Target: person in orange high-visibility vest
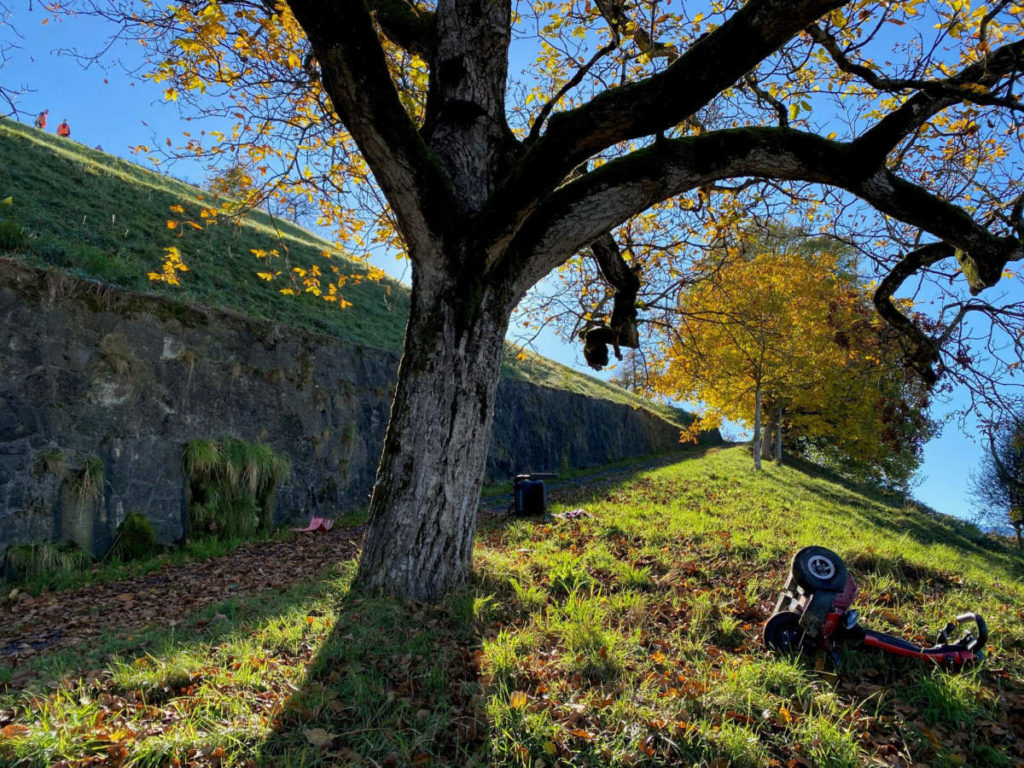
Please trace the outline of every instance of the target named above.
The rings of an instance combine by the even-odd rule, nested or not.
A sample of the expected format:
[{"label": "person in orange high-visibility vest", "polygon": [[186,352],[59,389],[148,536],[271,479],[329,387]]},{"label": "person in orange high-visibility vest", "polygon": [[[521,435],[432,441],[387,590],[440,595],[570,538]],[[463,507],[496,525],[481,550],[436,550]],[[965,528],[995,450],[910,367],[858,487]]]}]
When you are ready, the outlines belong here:
[{"label": "person in orange high-visibility vest", "polygon": [[66,119],[66,117],[60,124],[57,129],[57,135],[63,137],[70,138],[70,129]]},{"label": "person in orange high-visibility vest", "polygon": [[35,127],[39,129],[46,129],[48,110],[45,110],[38,114],[35,120]]}]

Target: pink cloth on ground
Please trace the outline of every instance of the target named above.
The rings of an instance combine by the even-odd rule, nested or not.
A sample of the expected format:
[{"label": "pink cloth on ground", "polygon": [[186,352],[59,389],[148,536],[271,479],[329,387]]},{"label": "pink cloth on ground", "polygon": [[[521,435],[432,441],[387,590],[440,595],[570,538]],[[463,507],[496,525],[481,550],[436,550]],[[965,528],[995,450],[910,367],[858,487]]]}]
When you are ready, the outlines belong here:
[{"label": "pink cloth on ground", "polygon": [[333,527],[333,519],[312,516],[309,524],[304,528],[292,528],[293,531],[302,532],[310,532],[319,530],[328,531]]}]

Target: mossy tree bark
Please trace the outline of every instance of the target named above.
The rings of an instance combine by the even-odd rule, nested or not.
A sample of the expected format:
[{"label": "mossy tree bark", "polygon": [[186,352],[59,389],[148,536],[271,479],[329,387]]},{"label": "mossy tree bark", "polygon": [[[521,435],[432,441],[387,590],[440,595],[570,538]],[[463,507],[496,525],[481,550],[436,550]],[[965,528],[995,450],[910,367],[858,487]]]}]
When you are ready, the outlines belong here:
[{"label": "mossy tree bark", "polygon": [[368,527],[357,579],[364,588],[424,600],[437,599],[462,583],[469,572],[478,501],[490,439],[494,402],[510,308],[491,291],[477,292],[473,299],[465,299],[469,287],[416,280],[405,346],[383,451],[370,504]]}]

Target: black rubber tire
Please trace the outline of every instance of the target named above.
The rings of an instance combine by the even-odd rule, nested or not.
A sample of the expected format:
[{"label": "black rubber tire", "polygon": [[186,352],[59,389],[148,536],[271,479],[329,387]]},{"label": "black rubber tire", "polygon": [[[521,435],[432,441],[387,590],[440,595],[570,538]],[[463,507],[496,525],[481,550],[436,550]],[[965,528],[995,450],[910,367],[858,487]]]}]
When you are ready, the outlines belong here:
[{"label": "black rubber tire", "polygon": [[794,555],[791,568],[795,583],[806,591],[840,591],[845,587],[848,576],[845,564],[840,556],[827,548],[816,546],[809,546],[801,549]]},{"label": "black rubber tire", "polygon": [[771,615],[764,625],[762,636],[762,642],[769,650],[779,653],[790,655],[795,655],[813,646],[812,641],[804,636],[804,630],[799,624],[800,614],[793,611],[782,611]]}]

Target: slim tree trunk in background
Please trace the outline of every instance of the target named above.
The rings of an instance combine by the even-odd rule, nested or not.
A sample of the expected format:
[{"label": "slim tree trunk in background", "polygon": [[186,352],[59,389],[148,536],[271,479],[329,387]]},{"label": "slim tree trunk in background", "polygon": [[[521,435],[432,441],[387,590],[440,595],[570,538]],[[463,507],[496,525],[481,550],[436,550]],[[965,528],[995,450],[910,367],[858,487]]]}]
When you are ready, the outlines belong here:
[{"label": "slim tree trunk in background", "polygon": [[775,453],[774,457],[776,462],[781,465],[783,460],[782,431],[782,411],[779,410],[776,417],[775,432]]},{"label": "slim tree trunk in background", "polygon": [[[762,432],[760,456],[762,460],[772,460],[773,441],[770,436],[774,434],[774,412],[768,408],[762,422]],[[769,435],[768,439],[765,439],[765,435]],[[765,410],[762,402],[762,410]]]},{"label": "slim tree trunk in background", "polygon": [[760,385],[757,385],[755,392],[755,413],[753,443],[753,454],[755,470],[761,470],[762,426],[762,393]]}]

